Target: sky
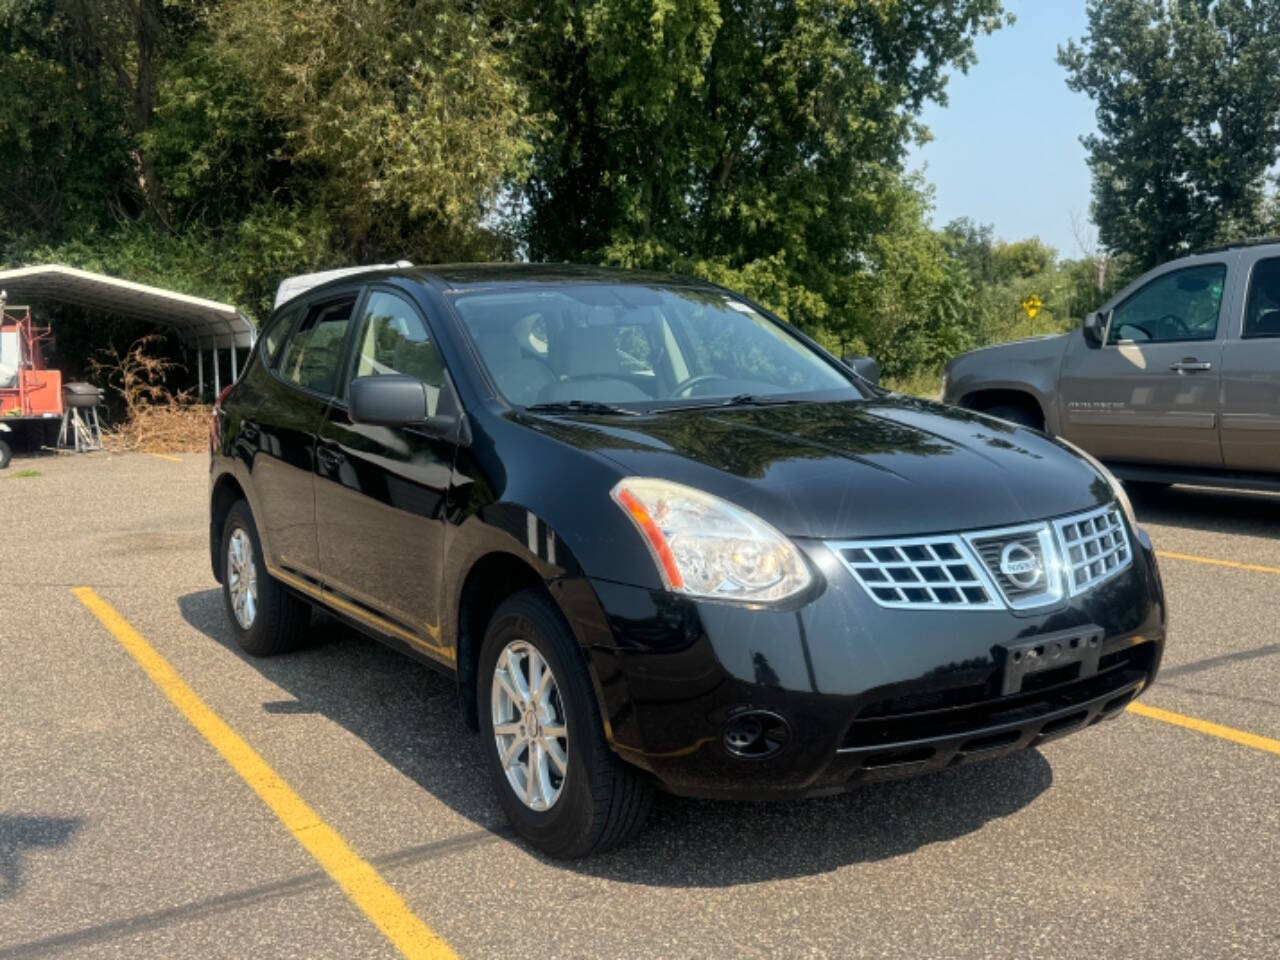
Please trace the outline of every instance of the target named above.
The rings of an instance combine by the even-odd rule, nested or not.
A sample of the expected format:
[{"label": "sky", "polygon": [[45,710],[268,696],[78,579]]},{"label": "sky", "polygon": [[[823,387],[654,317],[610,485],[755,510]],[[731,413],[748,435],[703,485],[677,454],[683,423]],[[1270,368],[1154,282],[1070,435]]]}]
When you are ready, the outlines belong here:
[{"label": "sky", "polygon": [[1096,129],[1093,104],[1087,96],[1069,91],[1056,57],[1057,46],[1085,34],[1085,0],[1006,0],[1005,8],[1016,15],[1016,24],[976,41],[977,62],[967,74],[953,73],[948,86],[949,105],[928,105],[921,117],[935,139],[913,152],[909,165],[921,170],[936,189],[934,222],[939,228],[954,219],[966,216],[981,224],[994,224],[996,236],[1011,241],[1037,235],[1066,258],[1082,256],[1071,225],[1073,212],[1086,230],[1085,242],[1091,244],[1096,233],[1088,222],[1090,179],[1079,137]]}]

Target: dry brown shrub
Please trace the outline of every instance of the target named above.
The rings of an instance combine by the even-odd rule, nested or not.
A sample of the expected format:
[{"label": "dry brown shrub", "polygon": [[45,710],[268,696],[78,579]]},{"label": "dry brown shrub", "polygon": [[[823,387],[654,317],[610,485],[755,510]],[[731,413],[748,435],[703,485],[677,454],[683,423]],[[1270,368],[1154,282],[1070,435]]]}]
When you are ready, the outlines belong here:
[{"label": "dry brown shrub", "polygon": [[159,453],[188,452],[203,452],[208,450],[212,406],[205,404],[183,403],[173,399],[163,404],[148,404],[140,408],[129,420],[104,431],[103,441],[105,448],[116,453],[129,451]]},{"label": "dry brown shrub", "polygon": [[103,440],[106,449],[116,452],[199,452],[208,449],[211,406],[193,402],[191,391],[172,392],[165,384],[166,375],[174,369],[184,369],[181,364],[149,352],[163,339],[162,335],[152,334],[135,341],[123,354],[113,345],[100,351],[100,358],[90,359],[90,367],[93,373],[108,383],[123,399],[126,416],[124,421],[104,431]]}]

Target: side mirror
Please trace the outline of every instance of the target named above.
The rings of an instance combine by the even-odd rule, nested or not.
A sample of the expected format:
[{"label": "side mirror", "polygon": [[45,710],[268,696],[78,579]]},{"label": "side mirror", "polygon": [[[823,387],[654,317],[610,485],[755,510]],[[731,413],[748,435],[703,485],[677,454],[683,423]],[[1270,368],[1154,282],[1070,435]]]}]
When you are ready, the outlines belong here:
[{"label": "side mirror", "polygon": [[353,422],[367,425],[400,426],[424,422],[428,415],[426,386],[417,377],[395,374],[358,377],[351,382],[349,400],[349,414]]},{"label": "side mirror", "polygon": [[878,385],[880,378],[880,370],[876,361],[872,357],[847,355],[841,358],[844,365],[865,380],[874,385]]},{"label": "side mirror", "polygon": [[1082,323],[1082,335],[1087,345],[1092,348],[1098,348],[1102,346],[1105,338],[1106,328],[1111,315],[1100,311],[1087,314]]},{"label": "side mirror", "polygon": [[399,374],[360,376],[351,382],[349,397],[349,416],[354,423],[393,427],[418,426],[436,435],[453,439],[464,446],[469,444],[471,439],[469,424],[447,375],[443,388],[429,387],[416,377]]}]

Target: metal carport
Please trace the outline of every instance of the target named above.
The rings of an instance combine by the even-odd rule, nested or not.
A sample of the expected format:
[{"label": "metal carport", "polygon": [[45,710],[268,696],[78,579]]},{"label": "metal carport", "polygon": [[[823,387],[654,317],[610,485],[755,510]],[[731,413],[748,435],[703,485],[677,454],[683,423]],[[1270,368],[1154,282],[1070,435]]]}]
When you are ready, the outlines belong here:
[{"label": "metal carport", "polygon": [[229,349],[232,380],[237,376],[237,350],[252,347],[257,334],[253,323],[235,306],[62,265],[49,264],[0,271],[0,289],[6,292],[10,303],[38,304],[41,300],[67,303],[120,316],[150,321],[170,327],[184,345],[196,349],[199,386],[202,396],[204,384],[204,350],[209,349],[212,362],[215,394],[221,389],[217,351]]}]

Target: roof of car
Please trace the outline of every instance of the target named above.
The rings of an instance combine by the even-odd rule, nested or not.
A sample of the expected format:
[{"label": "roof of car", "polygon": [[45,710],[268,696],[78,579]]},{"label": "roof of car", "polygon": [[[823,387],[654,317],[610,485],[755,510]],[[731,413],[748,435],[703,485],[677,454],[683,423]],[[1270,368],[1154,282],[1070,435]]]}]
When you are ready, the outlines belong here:
[{"label": "roof of car", "polygon": [[445,290],[452,290],[518,284],[581,284],[585,283],[648,284],[712,287],[708,282],[680,274],[563,263],[463,263],[417,266],[372,266],[366,269],[355,268],[305,289],[307,293],[321,291],[330,286],[396,277],[413,278]]},{"label": "roof of car", "polygon": [[419,275],[426,280],[433,280],[448,288],[454,288],[529,283],[559,284],[564,283],[665,284],[705,284],[704,281],[672,273],[566,263],[465,263],[423,266],[402,273]]},{"label": "roof of car", "polygon": [[1258,237],[1245,238],[1235,241],[1194,251],[1184,256],[1191,257],[1237,249],[1261,246],[1280,246],[1280,237],[1274,236]]}]

